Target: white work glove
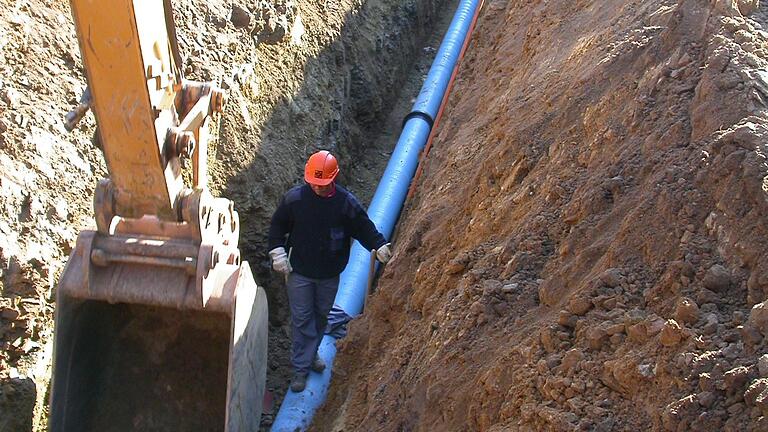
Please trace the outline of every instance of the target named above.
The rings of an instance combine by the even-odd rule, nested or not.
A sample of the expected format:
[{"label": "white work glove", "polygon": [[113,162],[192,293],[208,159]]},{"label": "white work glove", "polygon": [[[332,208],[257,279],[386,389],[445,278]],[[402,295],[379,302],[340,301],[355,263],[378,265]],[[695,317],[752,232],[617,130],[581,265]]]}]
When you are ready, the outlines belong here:
[{"label": "white work glove", "polygon": [[378,260],[382,263],[386,263],[391,259],[392,253],[390,249],[390,247],[391,243],[387,243],[376,250],[376,255]]},{"label": "white work glove", "polygon": [[285,250],[284,247],[278,247],[268,252],[272,260],[272,266],[275,271],[282,273],[287,275],[292,272],[292,268]]}]

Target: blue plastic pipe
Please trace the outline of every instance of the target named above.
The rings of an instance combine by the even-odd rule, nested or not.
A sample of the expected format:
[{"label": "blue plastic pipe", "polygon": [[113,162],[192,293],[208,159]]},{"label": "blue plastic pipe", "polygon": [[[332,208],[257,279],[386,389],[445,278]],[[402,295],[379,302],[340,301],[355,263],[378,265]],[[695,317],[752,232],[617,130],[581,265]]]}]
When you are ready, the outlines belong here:
[{"label": "blue plastic pipe", "polygon": [[[419,155],[428,139],[451,79],[452,72],[458,61],[462,47],[468,35],[481,0],[465,0],[461,1],[412,110],[406,117],[403,130],[368,209],[369,216],[379,230],[386,238],[390,238],[405,201],[410,184],[419,163]],[[298,393],[287,393],[271,429],[272,432],[288,432],[305,431],[309,426],[316,411],[326,398],[330,384],[331,372],[336,352],[335,337],[325,335],[317,352],[328,366],[322,374],[310,373],[305,391]],[[365,299],[370,261],[370,252],[355,241],[352,247],[349,263],[341,275],[339,289],[335,301],[350,317],[361,314]]]}]

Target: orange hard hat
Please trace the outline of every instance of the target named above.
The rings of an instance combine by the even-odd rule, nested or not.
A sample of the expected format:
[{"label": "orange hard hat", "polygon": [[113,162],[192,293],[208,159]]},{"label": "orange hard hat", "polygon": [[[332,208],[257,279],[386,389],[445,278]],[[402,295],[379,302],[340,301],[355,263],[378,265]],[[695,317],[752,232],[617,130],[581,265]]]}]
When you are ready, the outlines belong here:
[{"label": "orange hard hat", "polygon": [[327,151],[323,150],[317,152],[310,156],[305,166],[305,182],[319,186],[326,186],[333,182],[339,172],[338,164],[336,158]]}]

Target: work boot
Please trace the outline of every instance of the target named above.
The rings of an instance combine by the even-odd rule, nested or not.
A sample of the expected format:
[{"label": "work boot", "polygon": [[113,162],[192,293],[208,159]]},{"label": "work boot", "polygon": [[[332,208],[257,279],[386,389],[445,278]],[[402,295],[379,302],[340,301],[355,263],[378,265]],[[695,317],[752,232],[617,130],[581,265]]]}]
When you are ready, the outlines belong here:
[{"label": "work boot", "polygon": [[307,375],[306,373],[300,373],[296,372],[293,376],[291,380],[290,389],[291,391],[296,393],[301,392],[305,389],[306,385]]},{"label": "work boot", "polygon": [[315,356],[310,366],[310,369],[315,372],[319,373],[323,372],[326,366],[324,362],[319,356],[320,355],[315,354]]}]

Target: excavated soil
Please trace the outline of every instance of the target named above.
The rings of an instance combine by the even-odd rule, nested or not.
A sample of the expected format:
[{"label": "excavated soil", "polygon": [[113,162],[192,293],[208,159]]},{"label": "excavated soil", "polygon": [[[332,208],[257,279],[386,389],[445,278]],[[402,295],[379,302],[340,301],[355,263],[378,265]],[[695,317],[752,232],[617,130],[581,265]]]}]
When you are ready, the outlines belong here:
[{"label": "excavated soil", "polygon": [[[489,1],[485,5],[412,201],[408,202],[396,235],[394,260],[385,267],[365,316],[353,322],[349,336],[341,342],[329,399],[315,420],[314,430],[598,430],[695,430],[768,431],[768,234],[764,222],[768,213],[768,5],[757,0]],[[209,143],[212,191],[234,200],[242,222],[241,248],[270,299],[270,358],[268,384],[280,401],[288,373],[287,305],[280,279],[270,274],[264,249],[266,224],[282,192],[301,181],[302,161],[317,148],[333,149],[348,168],[340,180],[367,201],[396,134],[390,109],[403,110],[397,89],[408,88],[406,78],[445,1],[343,0],[289,2],[183,0],[174,3],[185,72],[193,80],[217,79],[229,90],[230,101]],[[79,230],[92,225],[91,199],[97,180],[107,175],[100,151],[90,144],[95,122],[89,114],[76,132],[65,133],[61,120],[86,87],[68,4],[47,0],[0,0],[0,321],[0,431],[45,430],[55,285]]]},{"label": "excavated soil", "polygon": [[[214,124],[209,149],[209,185],[214,194],[233,199],[241,220],[241,250],[253,269],[257,283],[266,288],[270,303],[270,328],[268,382],[278,409],[290,373],[286,299],[281,278],[271,275],[265,249],[268,221],[283,192],[299,182],[307,155],[322,147],[336,152],[343,169],[340,181],[368,201],[394,142],[380,137],[391,135],[389,113],[403,96],[411,73],[426,68],[422,59],[435,51],[422,49],[445,2],[438,0],[395,0],[222,1],[183,0],[173,2],[179,43],[187,79],[218,81],[230,94],[224,115]],[[0,431],[45,430],[56,284],[79,231],[94,226],[91,203],[96,182],[107,175],[101,152],[91,143],[96,123],[88,114],[75,132],[67,133],[63,127],[63,114],[75,106],[86,85],[68,3],[45,0],[0,0],[0,170],[0,420]],[[272,417],[269,411],[262,417],[267,428]]]},{"label": "excavated soil", "polygon": [[317,431],[687,430],[768,431],[768,255],[768,109],[768,4],[754,0],[526,1],[491,0],[486,3],[414,197],[400,221],[393,260],[386,267],[364,317],[354,322],[348,337],[341,342],[330,397],[313,424]]}]

